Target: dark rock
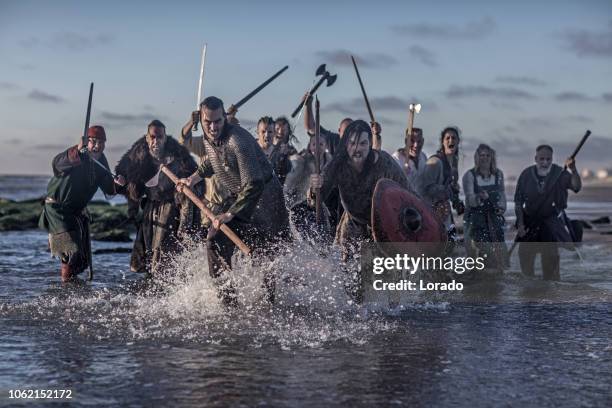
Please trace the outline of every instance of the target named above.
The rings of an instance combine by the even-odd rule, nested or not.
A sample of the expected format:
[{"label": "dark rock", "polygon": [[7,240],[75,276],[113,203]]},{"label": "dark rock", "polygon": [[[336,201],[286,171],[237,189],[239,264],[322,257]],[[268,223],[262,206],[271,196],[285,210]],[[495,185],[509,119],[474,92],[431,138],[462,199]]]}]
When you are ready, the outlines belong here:
[{"label": "dark rock", "polygon": [[0,217],[0,231],[19,231],[37,228],[38,224],[39,214],[13,214]]},{"label": "dark rock", "polygon": [[19,230],[24,230],[37,228],[38,222],[42,207],[38,202],[25,203],[17,202],[7,201],[0,204],[0,231]]},{"label": "dark rock", "polygon": [[92,240],[102,241],[109,242],[131,242],[131,239],[129,235],[129,231],[122,229],[113,229],[108,231],[92,233]]},{"label": "dark rock", "polygon": [[604,216],[593,220],[591,220],[591,224],[610,224],[611,221],[609,216]]},{"label": "dark rock", "polygon": [[40,196],[42,197],[28,199],[22,200],[17,202],[17,203],[22,204],[37,204],[42,205],[44,201],[45,197],[46,196]]},{"label": "dark rock", "polygon": [[133,250],[131,248],[121,247],[116,247],[114,248],[110,248],[98,249],[93,251],[93,254],[97,254],[116,253],[129,253]]}]

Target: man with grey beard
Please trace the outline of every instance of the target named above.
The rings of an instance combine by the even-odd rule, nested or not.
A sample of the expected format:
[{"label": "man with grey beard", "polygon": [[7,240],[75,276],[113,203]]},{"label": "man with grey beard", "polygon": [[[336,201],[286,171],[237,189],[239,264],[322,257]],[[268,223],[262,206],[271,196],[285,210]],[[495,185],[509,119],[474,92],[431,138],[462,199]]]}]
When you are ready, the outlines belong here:
[{"label": "man with grey beard", "polygon": [[515,203],[517,234],[521,242],[518,249],[521,269],[526,276],[534,276],[534,267],[536,254],[541,252],[541,261],[544,280],[560,280],[560,271],[558,247],[553,242],[571,242],[573,232],[564,220],[564,211],[567,207],[568,190],[578,193],[583,186],[576,165],[575,160],[571,157],[566,160],[564,168],[553,163],[553,148],[549,145],[541,145],[536,148],[535,164],[523,170],[517,182],[514,199]]},{"label": "man with grey beard", "polygon": [[179,177],[186,177],[196,170],[197,166],[187,149],[179,144],[172,136],[166,135],[164,123],[154,119],[147,127],[147,134],[135,142],[128,152],[124,154],[116,168],[116,173],[124,176],[128,184],[118,192],[126,196],[129,206],[129,215],[132,219],[137,215],[139,208],[143,209],[142,221],[139,226],[131,257],[130,266],[132,271],[159,275],[167,265],[168,258],[178,250],[180,233],[198,226],[199,221],[191,203],[181,194],[176,192],[173,182],[163,173],[159,172],[160,164],[165,164]]}]

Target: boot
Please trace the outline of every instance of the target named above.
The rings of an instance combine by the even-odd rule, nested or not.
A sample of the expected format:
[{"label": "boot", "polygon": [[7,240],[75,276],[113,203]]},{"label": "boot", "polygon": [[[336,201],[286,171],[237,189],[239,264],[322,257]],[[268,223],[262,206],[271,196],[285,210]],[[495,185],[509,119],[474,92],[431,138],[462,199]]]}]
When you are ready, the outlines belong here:
[{"label": "boot", "polygon": [[61,277],[61,281],[64,282],[68,282],[74,280],[76,276],[73,272],[70,265],[62,262],[60,271]]}]

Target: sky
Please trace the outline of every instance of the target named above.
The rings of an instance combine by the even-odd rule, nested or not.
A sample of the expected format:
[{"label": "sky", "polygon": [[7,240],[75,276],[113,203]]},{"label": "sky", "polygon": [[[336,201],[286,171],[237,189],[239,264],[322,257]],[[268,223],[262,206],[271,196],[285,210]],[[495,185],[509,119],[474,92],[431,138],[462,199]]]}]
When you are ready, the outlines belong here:
[{"label": "sky", "polygon": [[[414,125],[424,129],[426,154],[435,153],[441,129],[452,124],[462,129],[461,166],[464,171],[472,166],[475,146],[487,142],[497,151],[499,167],[510,177],[532,163],[536,145],[544,142],[553,145],[557,163],[570,154],[587,128],[593,133],[577,160],[579,168],[612,168],[612,1],[384,1],[186,1],[109,1],[101,2],[0,0],[0,174],[51,174],[51,158],[77,142],[83,131],[90,81],[95,83],[91,122],[107,128],[106,153],[112,166],[146,130],[146,126],[154,117],[165,122],[169,134],[177,135],[195,107],[202,44],[208,43],[203,94],[219,96],[229,107],[286,64],[290,68],[240,109],[237,116],[250,131],[259,117],[289,115],[315,79],[316,68],[322,63],[339,78],[333,86],[319,88],[322,125],[334,131],[343,117],[370,119],[349,57],[354,54],[377,121],[382,124],[383,148],[390,153],[402,145],[411,101],[423,104]],[[296,134],[304,147],[306,138],[302,122],[296,123]]]}]

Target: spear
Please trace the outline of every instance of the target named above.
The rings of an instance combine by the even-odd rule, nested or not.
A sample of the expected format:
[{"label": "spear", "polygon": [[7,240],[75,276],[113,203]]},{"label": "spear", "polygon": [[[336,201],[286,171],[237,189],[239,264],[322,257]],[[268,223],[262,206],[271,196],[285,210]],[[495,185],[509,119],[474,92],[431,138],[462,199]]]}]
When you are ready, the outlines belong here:
[{"label": "spear", "polygon": [[[319,144],[320,136],[320,103],[317,96],[315,96],[315,163],[317,175],[321,175],[320,162],[320,148]],[[321,216],[321,195],[320,188],[315,189],[316,199],[316,224],[320,226]]]},{"label": "spear", "polygon": [[370,118],[371,122],[375,123],[375,119],[364,87],[356,62],[353,56],[351,56],[351,58],[357,77],[360,86],[366,105]]}]

